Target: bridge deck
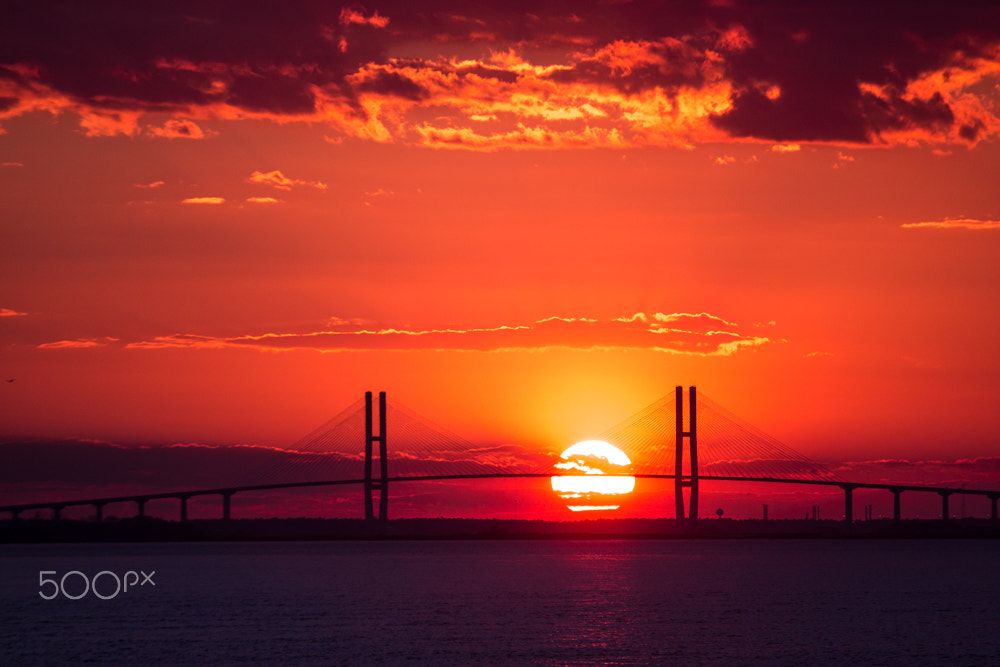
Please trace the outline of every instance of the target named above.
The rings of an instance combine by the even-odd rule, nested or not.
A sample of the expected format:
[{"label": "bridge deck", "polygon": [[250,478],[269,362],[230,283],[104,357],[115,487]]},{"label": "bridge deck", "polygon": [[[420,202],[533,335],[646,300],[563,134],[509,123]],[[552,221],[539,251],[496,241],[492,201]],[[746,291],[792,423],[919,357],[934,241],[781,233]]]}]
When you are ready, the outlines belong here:
[{"label": "bridge deck", "polygon": [[[61,508],[90,505],[103,505],[121,502],[146,502],[159,499],[185,499],[197,496],[214,495],[230,496],[237,493],[268,490],[343,485],[364,484],[365,479],[346,479],[303,482],[277,483],[132,495],[0,506],[0,511],[17,512],[33,509]],[[845,489],[872,489],[899,492],[907,491],[930,492],[946,495],[975,495],[1000,499],[1000,491],[992,490],[898,484],[884,484],[827,480],[790,479],[786,478],[718,476],[699,475],[697,479],[705,481],[718,481],[829,486]],[[509,479],[550,478],[556,475],[549,473],[485,473],[478,474],[407,476],[388,477],[388,483],[489,479]],[[672,480],[677,477],[672,474],[610,474],[606,476]]]}]

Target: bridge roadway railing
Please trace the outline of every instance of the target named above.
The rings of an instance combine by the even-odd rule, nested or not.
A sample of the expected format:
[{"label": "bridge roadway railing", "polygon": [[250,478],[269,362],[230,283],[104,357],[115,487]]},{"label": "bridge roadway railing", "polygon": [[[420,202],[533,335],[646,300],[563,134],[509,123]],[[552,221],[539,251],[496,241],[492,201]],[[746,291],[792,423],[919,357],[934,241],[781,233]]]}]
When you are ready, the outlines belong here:
[{"label": "bridge roadway railing", "polygon": [[[53,518],[58,519],[66,507],[95,506],[97,521],[103,520],[103,506],[114,503],[133,502],[137,504],[137,517],[145,516],[145,504],[151,500],[176,499],[180,502],[180,520],[187,521],[187,500],[196,496],[219,495],[223,500],[223,519],[231,519],[231,497],[237,493],[269,490],[359,484],[365,484],[365,479],[346,479],[303,482],[276,483],[108,497],[50,502],[43,502],[0,506],[0,512],[9,512],[15,520],[22,512],[34,509],[49,509],[53,511]],[[905,491],[938,493],[942,499],[942,519],[949,519],[949,496],[962,494],[984,496],[991,499],[991,518],[998,521],[998,503],[1000,491],[992,490],[900,484],[888,484],[765,477],[746,477],[699,475],[697,479],[705,481],[719,481],[833,486],[841,488],[845,494],[845,521],[853,521],[853,490],[858,489],[890,490],[894,495],[894,520],[901,520],[900,496]],[[399,476],[386,478],[389,483],[407,482],[512,478],[551,478],[553,473],[485,473],[479,474]],[[676,474],[622,474],[606,475],[651,479],[675,480]]]}]

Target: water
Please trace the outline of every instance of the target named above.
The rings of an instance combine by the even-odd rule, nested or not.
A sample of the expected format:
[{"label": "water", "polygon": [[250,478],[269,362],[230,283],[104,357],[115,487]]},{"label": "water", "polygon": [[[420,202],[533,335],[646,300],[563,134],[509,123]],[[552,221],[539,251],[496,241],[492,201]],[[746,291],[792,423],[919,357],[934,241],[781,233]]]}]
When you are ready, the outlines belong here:
[{"label": "water", "polygon": [[[744,540],[630,540],[621,541],[401,541],[367,542],[33,545],[0,545],[0,664],[55,664],[72,662],[186,664],[196,663],[343,664],[815,664],[819,663],[987,665],[1000,662],[1000,543],[994,541]],[[154,571],[153,581],[107,601],[89,594],[78,600],[40,598],[39,571],[54,570],[57,578],[74,569],[92,577],[99,572]],[[102,575],[97,591],[109,596],[116,588],[110,575]],[[65,580],[71,596],[84,590],[79,574]]]}]

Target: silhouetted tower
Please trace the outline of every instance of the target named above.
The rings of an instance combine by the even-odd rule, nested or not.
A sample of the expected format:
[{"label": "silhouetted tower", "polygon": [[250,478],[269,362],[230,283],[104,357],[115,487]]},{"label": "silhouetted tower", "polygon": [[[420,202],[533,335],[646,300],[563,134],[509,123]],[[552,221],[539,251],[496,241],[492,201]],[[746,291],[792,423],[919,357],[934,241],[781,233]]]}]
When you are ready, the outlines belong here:
[{"label": "silhouetted tower", "polygon": [[[697,447],[696,386],[689,387],[689,429],[684,431],[683,387],[677,386],[675,392],[676,417],[675,422],[676,443],[675,448],[675,472],[674,470],[676,518],[681,521],[685,516],[683,490],[686,485],[690,489],[689,519],[698,519],[698,466]],[[688,476],[683,475],[683,451],[685,438],[688,439],[690,455],[690,472]]]},{"label": "silhouetted tower", "polygon": [[[378,519],[384,522],[388,517],[387,511],[388,505],[388,469],[386,435],[386,392],[379,392],[379,435],[373,435],[373,415],[372,392],[365,392],[365,432],[364,496],[366,520],[370,521],[375,519],[372,493],[374,489],[379,489],[379,512]],[[378,479],[373,479],[373,445],[377,441],[379,445],[379,452],[380,474]]]}]

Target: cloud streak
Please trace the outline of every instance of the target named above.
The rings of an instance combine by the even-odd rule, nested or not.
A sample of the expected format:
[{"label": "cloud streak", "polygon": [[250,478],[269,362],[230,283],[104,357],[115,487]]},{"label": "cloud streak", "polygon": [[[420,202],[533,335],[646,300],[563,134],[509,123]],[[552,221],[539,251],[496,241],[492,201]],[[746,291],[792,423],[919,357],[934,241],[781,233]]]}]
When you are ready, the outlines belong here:
[{"label": "cloud streak", "polygon": [[182,204],[205,205],[219,205],[224,204],[226,200],[222,197],[207,196],[205,197],[193,197],[182,200]]},{"label": "cloud streak", "polygon": [[327,184],[317,181],[315,182],[297,179],[291,179],[286,176],[279,170],[276,170],[268,172],[254,171],[247,180],[252,183],[268,185],[281,190],[289,190],[296,186],[307,186],[322,190],[327,188]]},{"label": "cloud streak", "polygon": [[131,349],[153,349],[176,348],[212,349],[238,348],[271,351],[306,349],[327,352],[374,350],[443,350],[487,352],[557,348],[584,349],[602,349],[625,348],[654,350],[666,353],[707,357],[723,357],[779,341],[767,337],[744,334],[738,325],[708,313],[639,314],[611,319],[550,317],[530,323],[477,328],[449,328],[415,329],[400,327],[378,327],[371,324],[333,318],[325,330],[306,332],[279,332],[227,337],[191,334],[174,334],[126,344]]},{"label": "cloud streak", "polygon": [[928,221],[902,224],[900,228],[907,229],[925,228],[938,229],[968,229],[972,230],[995,229],[1000,229],[1000,220],[985,220],[965,218],[948,218],[941,221]]},{"label": "cloud streak", "polygon": [[87,338],[60,340],[48,343],[39,344],[37,349],[84,349],[107,346],[113,343],[119,342],[119,338],[104,337],[102,338]]}]

